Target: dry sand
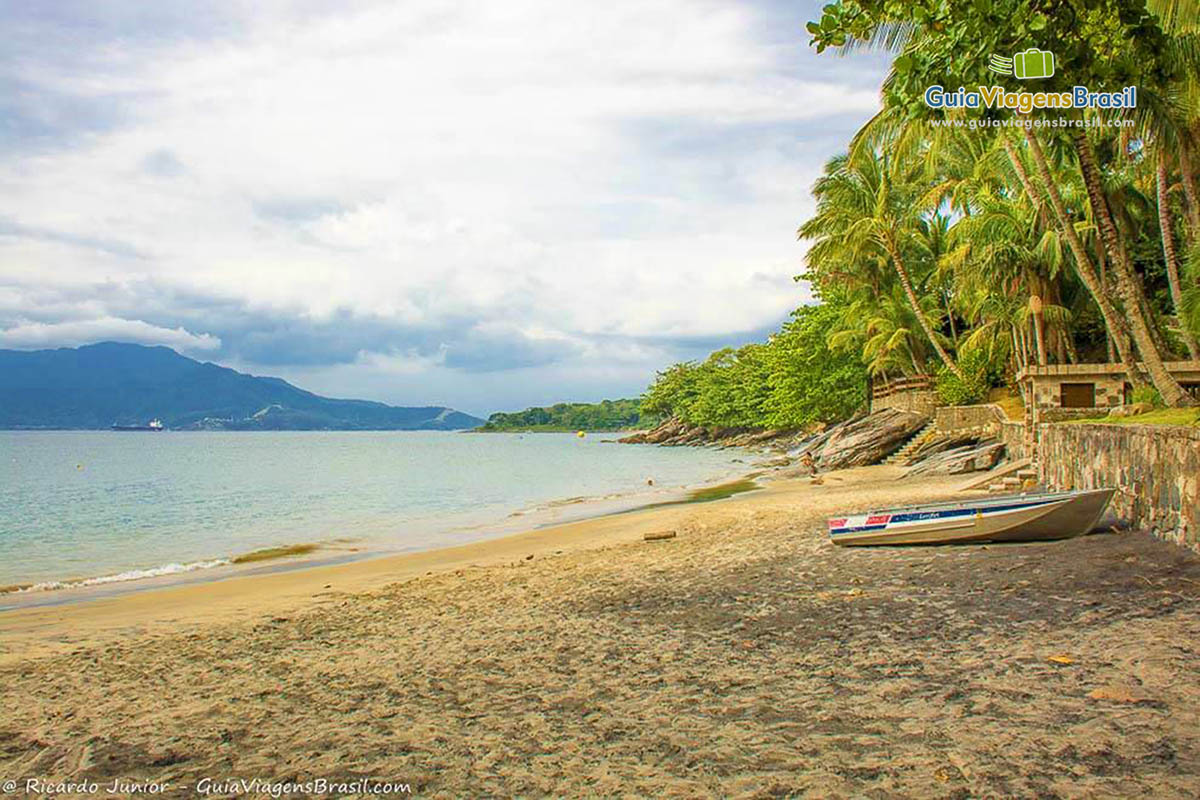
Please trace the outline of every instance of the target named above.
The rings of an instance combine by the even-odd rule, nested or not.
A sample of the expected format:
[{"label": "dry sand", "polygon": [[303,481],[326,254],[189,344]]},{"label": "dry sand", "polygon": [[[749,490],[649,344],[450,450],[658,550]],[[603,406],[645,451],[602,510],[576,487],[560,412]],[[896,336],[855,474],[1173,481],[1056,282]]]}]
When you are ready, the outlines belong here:
[{"label": "dry sand", "polygon": [[[191,796],[200,777],[293,780],[365,777],[409,783],[417,797],[601,796],[732,797],[1193,797],[1200,793],[1200,558],[1138,533],[1111,533],[1049,544],[846,550],[829,545],[822,520],[828,513],[949,496],[957,481],[900,481],[885,467],[843,472],[819,487],[793,481],[721,502],[619,515],[445,551],[154,591],[94,602],[0,614],[0,779],[159,779],[171,783],[167,796]],[[679,532],[672,541],[642,542],[642,533],[667,528]]]}]

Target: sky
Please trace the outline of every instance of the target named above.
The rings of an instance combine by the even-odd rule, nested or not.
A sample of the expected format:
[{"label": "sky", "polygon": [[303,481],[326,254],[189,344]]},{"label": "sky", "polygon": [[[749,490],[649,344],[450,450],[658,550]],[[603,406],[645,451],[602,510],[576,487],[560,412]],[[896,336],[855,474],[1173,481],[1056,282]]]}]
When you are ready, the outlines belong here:
[{"label": "sky", "polygon": [[408,405],[446,405],[478,415],[557,402],[636,396],[660,368],[765,337],[811,295],[792,278],[802,271],[805,246],[794,233],[814,207],[808,190],[826,162],[877,109],[885,62],[879,55],[816,56],[803,29],[819,4],[704,0],[319,2],[134,0],[39,3],[0,1],[0,348],[37,349],[112,340],[167,345],[187,355],[260,375],[277,375],[318,393]]}]

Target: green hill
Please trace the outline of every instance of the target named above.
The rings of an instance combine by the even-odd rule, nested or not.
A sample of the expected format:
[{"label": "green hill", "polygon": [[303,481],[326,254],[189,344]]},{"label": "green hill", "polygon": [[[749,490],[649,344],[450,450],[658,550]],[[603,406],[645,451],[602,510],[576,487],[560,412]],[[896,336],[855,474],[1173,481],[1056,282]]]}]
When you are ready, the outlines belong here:
[{"label": "green hill", "polygon": [[534,407],[518,412],[500,412],[492,414],[479,431],[609,431],[622,430],[656,424],[658,420],[644,418],[639,409],[640,399],[621,399],[617,400],[605,400],[599,403],[561,403],[546,407]]}]

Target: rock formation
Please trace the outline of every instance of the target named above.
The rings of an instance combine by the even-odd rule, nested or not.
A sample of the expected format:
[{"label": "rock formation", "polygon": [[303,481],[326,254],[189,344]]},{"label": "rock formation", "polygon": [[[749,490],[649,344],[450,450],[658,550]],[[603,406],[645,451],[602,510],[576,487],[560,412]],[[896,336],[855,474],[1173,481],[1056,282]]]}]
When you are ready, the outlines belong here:
[{"label": "rock formation", "polygon": [[879,462],[898,449],[927,423],[928,419],[922,415],[893,409],[886,409],[831,428],[814,441],[814,446],[806,448],[799,453],[808,452],[812,454],[818,468],[822,471],[874,464]]},{"label": "rock formation", "polygon": [[920,475],[951,475],[991,469],[1000,462],[1005,453],[1005,444],[994,440],[978,444],[969,444],[941,451],[924,458],[905,472],[904,477]]}]

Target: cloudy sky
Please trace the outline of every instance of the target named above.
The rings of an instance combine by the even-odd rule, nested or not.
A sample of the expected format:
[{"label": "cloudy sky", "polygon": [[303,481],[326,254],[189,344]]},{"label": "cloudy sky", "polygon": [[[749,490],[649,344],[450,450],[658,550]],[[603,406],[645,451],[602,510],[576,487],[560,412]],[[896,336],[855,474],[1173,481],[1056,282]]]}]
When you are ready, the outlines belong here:
[{"label": "cloudy sky", "polygon": [[31,2],[0,0],[0,348],[34,349],[109,340],[167,344],[188,355],[259,374],[279,375],[317,392],[404,404],[445,404],[478,414],[558,401],[636,395],[663,365],[764,336],[808,295],[792,281],[804,258],[793,232],[813,207],[808,191],[822,164],[875,109],[884,63],[876,56],[815,56],[802,29],[818,4],[641,0],[590,3],[555,0],[354,2]]}]

